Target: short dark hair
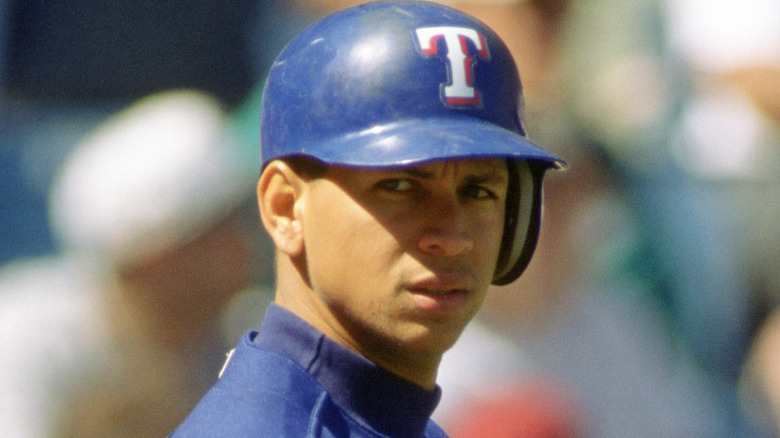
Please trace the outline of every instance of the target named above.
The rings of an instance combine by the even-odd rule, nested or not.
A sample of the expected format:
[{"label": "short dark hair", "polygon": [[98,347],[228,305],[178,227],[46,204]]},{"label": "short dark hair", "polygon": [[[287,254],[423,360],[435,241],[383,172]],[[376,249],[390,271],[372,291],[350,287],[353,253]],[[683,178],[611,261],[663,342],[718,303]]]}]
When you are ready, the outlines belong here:
[{"label": "short dark hair", "polygon": [[327,164],[310,156],[297,155],[283,158],[282,161],[289,165],[291,169],[302,176],[312,179],[317,179],[322,177],[327,171]]}]

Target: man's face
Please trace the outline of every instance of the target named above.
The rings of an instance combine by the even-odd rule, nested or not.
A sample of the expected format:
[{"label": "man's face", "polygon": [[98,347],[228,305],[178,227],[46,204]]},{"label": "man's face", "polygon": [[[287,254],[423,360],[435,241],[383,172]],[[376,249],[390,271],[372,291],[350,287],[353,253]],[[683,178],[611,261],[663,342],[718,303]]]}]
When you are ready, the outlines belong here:
[{"label": "man's face", "polygon": [[505,161],[501,159],[443,161],[410,167],[373,169],[330,166],[324,176],[311,182],[303,216],[304,245],[309,277],[317,308],[314,324],[330,336],[374,360],[403,355],[440,355],[452,345],[481,305],[493,276],[502,239],[508,175]]}]

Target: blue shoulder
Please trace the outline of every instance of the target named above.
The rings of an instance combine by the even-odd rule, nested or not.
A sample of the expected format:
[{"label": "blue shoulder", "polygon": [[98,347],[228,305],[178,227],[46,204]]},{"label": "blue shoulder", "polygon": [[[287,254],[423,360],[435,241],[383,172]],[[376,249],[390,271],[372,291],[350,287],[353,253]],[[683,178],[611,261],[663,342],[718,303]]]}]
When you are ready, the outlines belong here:
[{"label": "blue shoulder", "polygon": [[328,396],[318,383],[301,367],[289,359],[274,352],[257,347],[245,337],[239,344],[229,359],[219,380],[207,393],[184,421],[170,436],[177,438],[190,437],[245,436],[304,437],[308,435],[308,430],[315,407]]}]

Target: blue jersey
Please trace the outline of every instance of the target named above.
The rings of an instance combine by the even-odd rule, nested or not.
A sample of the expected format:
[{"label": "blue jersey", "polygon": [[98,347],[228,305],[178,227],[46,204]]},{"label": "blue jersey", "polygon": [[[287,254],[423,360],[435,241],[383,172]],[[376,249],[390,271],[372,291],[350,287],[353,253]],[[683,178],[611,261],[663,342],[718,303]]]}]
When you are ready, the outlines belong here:
[{"label": "blue jersey", "polygon": [[363,437],[446,438],[446,434],[429,419],[440,398],[440,390],[427,391],[380,368],[368,360],[330,339],[287,310],[273,304],[268,308],[260,333],[250,332],[241,340],[229,359],[218,381],[171,437],[285,437],[298,438],[309,437],[328,438]]}]

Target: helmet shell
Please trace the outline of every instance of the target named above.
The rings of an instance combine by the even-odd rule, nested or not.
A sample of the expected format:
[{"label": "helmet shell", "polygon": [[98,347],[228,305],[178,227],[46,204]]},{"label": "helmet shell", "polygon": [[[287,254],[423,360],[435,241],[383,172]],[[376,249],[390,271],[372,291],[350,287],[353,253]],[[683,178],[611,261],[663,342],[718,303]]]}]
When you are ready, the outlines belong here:
[{"label": "helmet shell", "polygon": [[[438,159],[501,156],[536,160],[556,165],[561,159],[526,140],[522,113],[522,90],[516,66],[506,46],[492,30],[477,20],[452,8],[426,2],[373,2],[346,9],[325,18],[307,28],[286,46],[273,64],[265,85],[261,121],[261,152],[263,164],[278,157],[300,154],[315,157],[326,163],[368,166],[399,165]],[[464,85],[475,93],[471,99],[458,97],[456,87]]]},{"label": "helmet shell", "polygon": [[518,160],[531,164],[512,173],[521,178],[531,178],[530,193],[520,194],[521,183],[509,184],[517,188],[508,201],[508,211],[529,217],[508,216],[504,247],[497,266],[496,284],[504,284],[517,278],[530,257],[535,243],[541,206],[541,175],[546,168],[565,166],[559,157],[528,140],[524,130],[522,88],[515,62],[503,41],[485,24],[455,9],[434,3],[411,1],[379,1],[348,8],[326,17],[308,27],[288,44],[272,65],[265,84],[261,110],[261,159],[263,167],[276,158],[308,156],[327,164],[378,167],[405,165],[447,159],[502,157],[517,165]]}]

